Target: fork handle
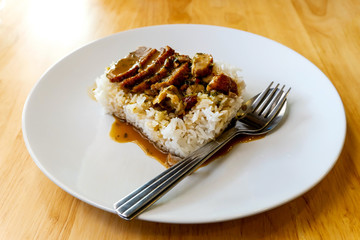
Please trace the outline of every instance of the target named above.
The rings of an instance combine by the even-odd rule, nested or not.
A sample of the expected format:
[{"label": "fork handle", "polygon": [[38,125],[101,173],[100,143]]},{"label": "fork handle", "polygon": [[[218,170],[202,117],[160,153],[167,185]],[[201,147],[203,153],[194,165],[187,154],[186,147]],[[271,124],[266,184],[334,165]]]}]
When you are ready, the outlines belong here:
[{"label": "fork handle", "polygon": [[122,218],[128,220],[132,219],[149,207],[187,176],[194,172],[198,167],[212,156],[227,143],[237,135],[239,134],[239,131],[234,128],[230,128],[214,141],[208,143],[196,151],[195,151],[183,160],[163,172],[156,177],[137,189],[114,204],[114,207],[118,215]]}]

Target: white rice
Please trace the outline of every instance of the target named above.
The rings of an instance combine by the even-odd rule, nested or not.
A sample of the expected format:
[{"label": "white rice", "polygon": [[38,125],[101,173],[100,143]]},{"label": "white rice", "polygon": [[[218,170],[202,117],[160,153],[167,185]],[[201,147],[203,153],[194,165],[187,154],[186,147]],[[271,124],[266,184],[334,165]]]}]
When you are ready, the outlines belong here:
[{"label": "white rice", "polygon": [[245,85],[240,75],[240,70],[220,62],[215,62],[214,67],[216,72],[222,72],[233,78],[238,83],[239,96],[232,96],[221,94],[214,96],[203,93],[198,93],[198,102],[182,119],[177,117],[172,113],[168,114],[166,110],[162,111],[157,110],[152,107],[152,99],[147,99],[147,95],[141,94],[125,93],[118,85],[118,83],[111,83],[106,76],[106,72],[95,80],[97,86],[94,91],[94,95],[97,101],[104,107],[105,111],[127,121],[139,129],[152,141],[157,144],[160,148],[180,157],[184,157],[208,142],[220,135],[234,117],[241,106],[243,102],[242,93]]}]

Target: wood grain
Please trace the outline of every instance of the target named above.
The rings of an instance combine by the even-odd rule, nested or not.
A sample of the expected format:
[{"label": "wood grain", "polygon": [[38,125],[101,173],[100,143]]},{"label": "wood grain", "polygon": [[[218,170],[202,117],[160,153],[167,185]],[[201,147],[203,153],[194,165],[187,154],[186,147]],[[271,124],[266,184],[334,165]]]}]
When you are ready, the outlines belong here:
[{"label": "wood grain", "polygon": [[[356,0],[320,0],[316,1],[278,0],[273,1],[251,0],[175,1],[157,0],[141,1],[85,0],[74,1],[68,0],[0,0],[0,181],[0,239],[226,239],[360,239],[360,161],[360,112],[360,66],[360,2]],[[68,53],[89,42],[119,31],[145,26],[176,23],[189,23],[219,25],[244,30],[264,36],[279,42],[295,50],[310,60],[328,76],[338,91],[344,104],[347,118],[347,133],[343,150],[335,166],[321,182],[305,194],[290,202],[272,210],[242,219],[219,223],[192,225],[163,224],[140,221],[125,222],[114,215],[87,205],[63,191],[48,179],[37,167],[28,154],[23,139],[21,125],[21,116],[24,103],[29,92],[45,70]]]}]

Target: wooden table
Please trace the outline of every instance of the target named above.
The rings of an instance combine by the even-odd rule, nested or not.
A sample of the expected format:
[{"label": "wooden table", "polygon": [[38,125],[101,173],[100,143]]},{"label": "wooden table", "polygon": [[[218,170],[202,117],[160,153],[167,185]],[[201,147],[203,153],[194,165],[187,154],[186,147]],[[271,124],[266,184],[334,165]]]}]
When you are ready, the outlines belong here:
[{"label": "wooden table", "polygon": [[[0,0],[0,184],[0,239],[213,239],[360,239],[360,115],[360,1],[349,0],[309,1],[284,0],[266,1],[259,0],[171,1],[160,0],[138,1],[96,0]],[[33,162],[24,144],[21,126],[22,109],[27,95],[44,71],[66,54],[89,42],[120,31],[145,26],[174,23],[191,23],[217,25],[245,30],[277,41],[295,50],[310,60],[328,76],[338,91],[344,103],[347,119],[347,133],[344,147],[336,164],[329,174],[317,185],[305,194],[288,203],[269,211],[241,219],[220,223],[193,225],[161,224],[136,220],[129,222],[122,220],[116,216],[93,207],[69,195],[48,179]]]}]

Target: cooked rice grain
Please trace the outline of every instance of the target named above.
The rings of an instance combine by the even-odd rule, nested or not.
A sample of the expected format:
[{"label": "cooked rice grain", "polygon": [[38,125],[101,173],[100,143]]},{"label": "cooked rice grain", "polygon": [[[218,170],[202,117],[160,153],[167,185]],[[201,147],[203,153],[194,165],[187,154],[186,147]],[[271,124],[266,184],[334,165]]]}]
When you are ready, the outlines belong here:
[{"label": "cooked rice grain", "polygon": [[175,114],[157,110],[152,107],[152,99],[147,99],[148,97],[144,93],[139,94],[125,93],[118,85],[118,83],[111,83],[104,72],[96,81],[97,88],[94,91],[94,95],[97,101],[104,107],[105,111],[127,121],[139,129],[152,141],[158,145],[158,147],[180,157],[184,157],[221,134],[221,133],[235,116],[243,101],[241,93],[245,85],[241,78],[239,69],[217,62],[214,66],[215,72],[222,72],[233,78],[237,82],[239,90],[239,96],[230,96],[219,93],[215,96],[209,95],[205,93],[198,93],[198,103],[181,119],[175,116]]}]

